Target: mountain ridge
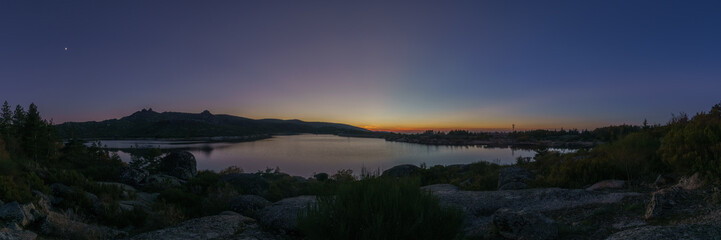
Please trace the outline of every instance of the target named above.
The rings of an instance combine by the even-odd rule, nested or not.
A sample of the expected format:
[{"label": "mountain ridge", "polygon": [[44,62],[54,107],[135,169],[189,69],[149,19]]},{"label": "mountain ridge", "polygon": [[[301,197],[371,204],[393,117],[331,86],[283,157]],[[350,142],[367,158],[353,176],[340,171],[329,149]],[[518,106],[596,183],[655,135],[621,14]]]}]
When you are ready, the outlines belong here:
[{"label": "mountain ridge", "polygon": [[168,112],[157,112],[150,109],[143,109],[132,114],[118,119],[111,119],[100,121],[74,122],[67,122],[55,125],[60,137],[65,138],[125,139],[140,138],[180,138],[213,137],[244,136],[264,134],[296,134],[305,133],[328,134],[341,134],[369,132],[369,130],[347,124],[323,122],[307,122],[296,119],[289,120],[275,119],[253,119],[225,114],[213,114],[206,109],[200,113]]}]

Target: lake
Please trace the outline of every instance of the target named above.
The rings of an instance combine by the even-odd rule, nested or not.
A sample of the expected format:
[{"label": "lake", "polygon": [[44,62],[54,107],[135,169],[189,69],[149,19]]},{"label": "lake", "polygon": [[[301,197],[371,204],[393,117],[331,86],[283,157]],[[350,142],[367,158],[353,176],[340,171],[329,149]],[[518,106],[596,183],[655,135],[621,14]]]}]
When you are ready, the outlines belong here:
[{"label": "lake", "polygon": [[[516,150],[509,148],[488,148],[481,146],[435,146],[387,141],[383,139],[373,138],[342,137],[333,135],[319,135],[305,134],[303,135],[277,136],[259,141],[231,143],[213,143],[178,141],[146,140],[103,140],[102,144],[112,148],[128,148],[137,145],[166,149],[188,149],[196,157],[198,170],[220,170],[233,165],[240,167],[246,172],[253,172],[278,167],[283,172],[293,175],[309,177],[316,173],[325,172],[331,175],[341,169],[351,169],[357,175],[363,167],[372,171],[380,169],[381,171],[400,164],[412,164],[417,166],[424,163],[428,166],[462,164],[484,161],[502,164],[514,164],[517,157],[533,157],[535,152],[528,150]],[[118,155],[125,161],[129,161],[131,157],[127,152],[118,151]]]}]

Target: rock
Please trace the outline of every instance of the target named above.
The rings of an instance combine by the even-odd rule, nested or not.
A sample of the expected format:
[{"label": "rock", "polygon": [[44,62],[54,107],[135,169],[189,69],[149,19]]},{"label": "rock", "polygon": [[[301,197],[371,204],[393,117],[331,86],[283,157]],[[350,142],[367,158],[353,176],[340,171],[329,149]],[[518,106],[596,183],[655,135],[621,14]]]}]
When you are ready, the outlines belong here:
[{"label": "rock", "polygon": [[498,190],[512,190],[527,189],[528,187],[526,183],[520,182],[509,182],[499,187]]},{"label": "rock", "polygon": [[678,186],[673,186],[668,188],[662,189],[653,193],[651,199],[651,200],[647,206],[645,216],[646,220],[651,219],[663,217],[670,214],[675,206],[683,202],[689,198],[688,193],[686,190]]},{"label": "rock", "polygon": [[96,216],[103,217],[107,217],[106,207],[104,203],[94,194],[86,192],[85,193],[87,197],[90,201],[92,209],[91,209]]},{"label": "rock", "polygon": [[159,193],[152,193],[138,192],[134,195],[137,197],[133,200],[126,200],[118,201],[120,208],[124,211],[131,211],[136,208],[140,208],[146,212],[152,212],[152,206],[159,195]]},{"label": "rock", "polygon": [[220,178],[220,181],[226,182],[240,189],[243,194],[261,195],[269,189],[270,185],[267,180],[258,174],[244,173],[236,173],[232,174],[225,175]]},{"label": "rock", "polygon": [[46,217],[40,227],[40,229],[43,234],[60,238],[71,239],[115,239],[127,236],[127,232],[120,231],[106,227],[89,224],[74,220],[62,214],[54,212],[50,212]]},{"label": "rock", "polygon": [[289,232],[296,231],[298,215],[310,205],[315,204],[317,201],[316,196],[297,196],[299,197],[288,198],[281,200],[266,207],[258,212],[258,218],[261,225],[267,228],[279,231],[284,233]]},{"label": "rock", "polygon": [[437,184],[433,185],[428,185],[421,188],[432,193],[445,194],[451,194],[456,192],[460,189],[454,185],[450,184]]},{"label": "rock", "polygon": [[118,177],[119,182],[135,186],[139,186],[140,184],[144,182],[145,178],[149,176],[149,172],[147,170],[130,167],[123,167],[120,172],[120,174],[119,179]]},{"label": "rock", "polygon": [[425,186],[421,188],[429,191],[439,199],[441,205],[460,209],[464,217],[464,223],[461,230],[468,238],[481,237],[491,229],[492,223],[492,214],[503,207],[514,211],[525,210],[543,213],[553,211],[587,206],[591,205],[616,203],[627,197],[637,197],[642,195],[635,193],[628,192],[620,193],[612,193],[596,191],[587,191],[583,189],[563,189],[555,188],[529,189],[505,191],[462,191],[451,185],[445,184]]},{"label": "rock", "polygon": [[137,192],[137,189],[130,185],[122,183],[116,182],[97,182],[98,184],[103,185],[108,185],[117,187],[123,190],[124,191],[133,192]]},{"label": "rock", "polygon": [[645,226],[647,223],[643,221],[639,220],[633,220],[629,221],[624,221],[612,224],[612,227],[615,229],[621,230],[626,229],[633,227]]},{"label": "rock", "polygon": [[675,182],[675,178],[673,175],[669,174],[659,174],[654,182],[654,185],[658,188],[664,188],[674,183]]},{"label": "rock", "polygon": [[681,178],[677,184],[673,186],[659,190],[653,193],[652,194],[651,200],[647,206],[645,216],[646,219],[654,219],[669,216],[689,209],[690,205],[685,203],[692,202],[696,198],[703,197],[701,193],[696,190],[702,186],[702,182],[699,178],[698,174],[691,175],[693,176]]},{"label": "rock", "polygon": [[[225,212],[218,215],[202,217],[189,220],[181,223],[175,226],[137,235],[130,238],[132,240],[146,240],[169,239],[176,239],[180,240],[187,239],[196,239],[200,240],[205,239],[229,239],[237,234],[241,234],[252,225],[257,225],[253,219],[231,212]],[[254,238],[245,238],[249,240]]]},{"label": "rock", "polygon": [[679,187],[685,190],[695,190],[701,187],[703,184],[699,177],[699,173],[696,173],[691,176],[687,177],[682,177],[677,185]]},{"label": "rock", "polygon": [[51,194],[53,195],[53,205],[57,205],[61,203],[62,201],[73,193],[73,189],[70,187],[66,185],[59,183],[54,183],[50,185]]},{"label": "rock", "polygon": [[645,240],[668,239],[702,240],[705,239],[718,239],[721,234],[721,230],[718,226],[691,224],[680,224],[682,225],[666,226],[644,226],[617,232],[609,236],[606,240],[619,240],[624,239]]},{"label": "rock", "polygon": [[[532,179],[533,177],[532,173],[520,167],[515,166],[513,167],[502,168],[499,172],[498,189],[501,190],[510,190],[523,189],[527,188],[526,182]],[[514,183],[524,183],[522,184],[512,184]]]},{"label": "rock", "polygon": [[558,226],[556,222],[551,219],[544,216],[541,213],[522,210],[518,211],[514,211],[504,208],[496,211],[493,215],[493,223],[500,235],[506,238],[513,239],[536,239],[540,240],[547,239],[556,239],[558,236]]},{"label": "rock", "polygon": [[144,183],[145,187],[152,189],[166,189],[176,187],[180,187],[185,182],[180,179],[173,176],[162,174],[154,174],[150,175],[146,178]]},{"label": "rock", "polygon": [[106,186],[113,186],[122,189],[121,198],[124,199],[130,199],[132,195],[134,195],[137,191],[137,189],[132,186],[126,184],[115,182],[97,182],[98,184]]},{"label": "rock", "polygon": [[37,238],[37,234],[33,232],[25,230],[15,230],[7,228],[2,228],[4,229],[0,229],[0,240],[34,240]]},{"label": "rock", "polygon": [[37,200],[39,210],[46,214],[51,210],[52,210],[52,205],[53,199],[45,194],[39,191],[35,190],[31,191]]},{"label": "rock", "polygon": [[[53,204],[58,205],[62,203],[66,198],[72,197],[72,194],[84,194],[89,201],[92,212],[99,216],[105,216],[105,207],[103,204],[95,194],[89,193],[78,189],[74,189],[63,184],[59,183],[55,183],[50,185],[51,191],[53,194]],[[75,195],[76,197],[79,195]]]},{"label": "rock", "polygon": [[248,216],[254,216],[255,212],[268,206],[272,204],[271,202],[259,196],[255,195],[242,195],[232,198],[229,202],[230,208],[231,210],[242,214]]},{"label": "rock", "polygon": [[399,177],[406,177],[410,176],[416,172],[418,171],[419,167],[414,165],[409,164],[405,164],[403,165],[398,165],[384,171],[383,170],[382,176]]},{"label": "rock", "polygon": [[33,203],[30,203],[22,205],[15,201],[4,205],[0,209],[0,219],[16,223],[21,227],[25,227],[38,220],[44,216],[44,214],[36,209]]},{"label": "rock", "polygon": [[161,159],[159,167],[160,171],[183,180],[188,180],[193,177],[197,175],[196,163],[196,159],[190,152],[184,151],[179,151],[177,152],[173,152]]},{"label": "rock", "polygon": [[591,191],[593,191],[605,189],[620,189],[625,187],[625,181],[621,180],[604,180],[598,182],[587,188],[586,189],[586,190]]}]

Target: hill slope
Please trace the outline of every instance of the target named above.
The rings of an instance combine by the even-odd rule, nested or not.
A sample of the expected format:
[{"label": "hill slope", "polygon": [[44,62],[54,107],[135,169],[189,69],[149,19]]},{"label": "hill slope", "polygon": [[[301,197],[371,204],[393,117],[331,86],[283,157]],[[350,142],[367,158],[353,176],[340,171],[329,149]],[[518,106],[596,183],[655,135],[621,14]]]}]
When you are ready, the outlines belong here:
[{"label": "hill slope", "polygon": [[319,122],[307,122],[296,120],[263,119],[259,120],[221,114],[215,115],[206,110],[200,114],[173,112],[166,112],[160,113],[144,109],[120,119],[114,119],[97,122],[69,122],[56,125],[59,135],[64,138],[101,138],[112,139],[135,138],[175,138],[198,137],[237,136],[260,134],[322,133],[328,134],[369,132],[368,130],[344,124]]}]

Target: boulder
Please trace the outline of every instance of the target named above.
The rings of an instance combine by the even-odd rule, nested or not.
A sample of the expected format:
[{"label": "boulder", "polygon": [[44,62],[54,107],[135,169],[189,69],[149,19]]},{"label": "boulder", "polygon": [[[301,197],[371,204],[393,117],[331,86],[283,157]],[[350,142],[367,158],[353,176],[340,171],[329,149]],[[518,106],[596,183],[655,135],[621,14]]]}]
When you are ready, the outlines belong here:
[{"label": "boulder", "polygon": [[78,189],[74,189],[63,184],[59,183],[55,183],[50,185],[51,191],[53,195],[52,202],[54,205],[58,205],[62,203],[66,198],[72,197],[73,194],[84,194],[89,201],[92,212],[99,216],[105,216],[105,207],[103,204],[95,194],[89,193]]},{"label": "boulder", "polygon": [[695,190],[699,188],[703,185],[703,183],[699,177],[699,173],[696,173],[691,176],[687,177],[682,177],[679,181],[677,185],[679,187],[685,190]]},{"label": "boulder", "polygon": [[702,240],[705,239],[718,239],[721,234],[721,229],[717,226],[694,224],[679,224],[681,225],[663,226],[644,226],[617,232],[609,236],[606,240],[619,240],[624,239],[645,240],[668,239]]},{"label": "boulder", "polygon": [[147,170],[130,167],[123,167],[120,172],[119,179],[118,177],[119,182],[127,184],[134,186],[138,186],[142,183],[144,182],[145,178],[149,176],[149,172]]},{"label": "boulder", "polygon": [[196,163],[196,159],[190,152],[184,151],[177,151],[169,154],[161,159],[159,167],[160,171],[183,180],[187,180],[197,175]]},{"label": "boulder", "polygon": [[438,198],[442,206],[453,207],[460,209],[464,217],[464,223],[462,227],[462,233],[469,238],[482,238],[492,227],[492,216],[498,209],[505,208],[515,211],[524,210],[542,213],[601,204],[610,204],[619,202],[628,197],[642,197],[640,193],[625,192],[621,193],[597,191],[587,191],[583,189],[542,188],[505,191],[459,191],[455,186],[446,184],[423,186],[422,189],[429,191]]},{"label": "boulder", "polygon": [[127,236],[126,232],[121,231],[102,226],[87,224],[73,219],[57,212],[50,212],[45,218],[40,227],[41,232],[45,235],[68,239],[115,239]]},{"label": "boulder", "polygon": [[309,206],[317,202],[316,196],[297,196],[299,197],[287,198],[279,201],[260,210],[257,215],[261,225],[267,228],[275,230],[284,233],[296,231],[297,225],[298,215]]},{"label": "boulder", "polygon": [[120,208],[124,211],[131,211],[136,208],[140,208],[146,212],[152,212],[152,206],[159,195],[159,193],[152,193],[138,192],[134,195],[137,197],[133,200],[124,200],[118,201]]},{"label": "boulder", "polygon": [[[510,190],[523,189],[527,188],[526,181],[533,179],[533,174],[527,170],[520,167],[515,166],[513,167],[502,168],[499,172],[498,189],[501,190]],[[523,184],[517,184],[521,182]]]},{"label": "boulder", "polygon": [[674,183],[675,181],[675,177],[671,174],[659,174],[654,182],[654,184],[656,187],[657,188],[664,188]]},{"label": "boulder", "polygon": [[73,189],[70,187],[61,183],[54,183],[50,185],[51,194],[53,195],[52,202],[53,205],[57,205],[61,203],[62,201],[73,193]]},{"label": "boulder", "polygon": [[509,182],[499,187],[498,190],[512,190],[527,189],[528,187],[528,185],[526,183],[522,182]]},{"label": "boulder", "polygon": [[146,178],[144,183],[145,187],[152,189],[161,190],[176,187],[180,187],[185,182],[180,179],[173,176],[162,174],[154,174],[150,175]]},{"label": "boulder", "polygon": [[620,189],[625,187],[625,181],[621,180],[604,180],[598,182],[587,188],[586,189],[586,190],[591,191],[593,191],[605,189]]},{"label": "boulder", "polygon": [[118,188],[122,190],[121,197],[123,199],[130,199],[132,195],[134,195],[137,191],[137,189],[132,186],[126,184],[115,182],[96,182],[99,184],[105,186],[113,186]]},{"label": "boulder", "polygon": [[33,240],[37,239],[37,235],[33,232],[25,230],[18,230],[6,228],[2,228],[1,230],[0,228],[0,240]]},{"label": "boulder", "polygon": [[493,224],[501,236],[510,239],[535,239],[539,240],[550,239],[556,239],[558,236],[558,224],[554,221],[537,212],[523,210],[515,211],[504,208],[496,211],[493,215]]},{"label": "boulder", "polygon": [[689,199],[689,192],[682,188],[678,186],[674,186],[659,190],[653,193],[650,201],[647,206],[645,215],[645,219],[652,219],[664,217],[672,214],[675,207]]},{"label": "boulder", "polygon": [[677,184],[667,188],[662,189],[652,193],[651,201],[647,204],[646,212],[644,218],[649,219],[661,218],[683,212],[693,211],[693,204],[687,204],[704,197],[704,194],[697,190],[703,185],[697,173],[689,177],[682,177]]},{"label": "boulder", "polygon": [[406,177],[410,176],[416,172],[418,171],[419,167],[414,165],[409,164],[405,164],[403,165],[398,165],[384,171],[383,170],[382,176],[399,177]]},{"label": "boulder", "polygon": [[1,219],[18,224],[21,228],[29,225],[37,220],[41,219],[45,215],[40,211],[38,211],[35,207],[33,203],[24,204],[22,205],[15,201],[4,205],[0,209],[0,219]]},{"label": "boulder", "polygon": [[37,208],[45,214],[47,214],[51,209],[52,211],[52,204],[53,200],[52,200],[51,196],[48,196],[40,191],[34,190],[32,192],[36,199],[38,204]]},{"label": "boulder", "polygon": [[255,212],[268,206],[272,204],[271,202],[267,200],[262,197],[255,195],[243,195],[232,198],[229,202],[229,205],[231,210],[242,214],[248,216],[254,216]]},{"label": "boulder", "polygon": [[270,185],[267,180],[258,174],[244,173],[236,173],[222,176],[219,180],[228,183],[237,188],[244,194],[261,195],[269,189]]},{"label": "boulder", "polygon": [[218,215],[202,217],[189,220],[181,223],[175,226],[150,232],[139,234],[128,239],[133,240],[146,240],[169,239],[187,240],[196,239],[200,240],[207,239],[270,239],[270,238],[247,236],[244,238],[237,235],[248,234],[250,228],[259,231],[256,222],[252,219],[233,212],[224,212]]}]

